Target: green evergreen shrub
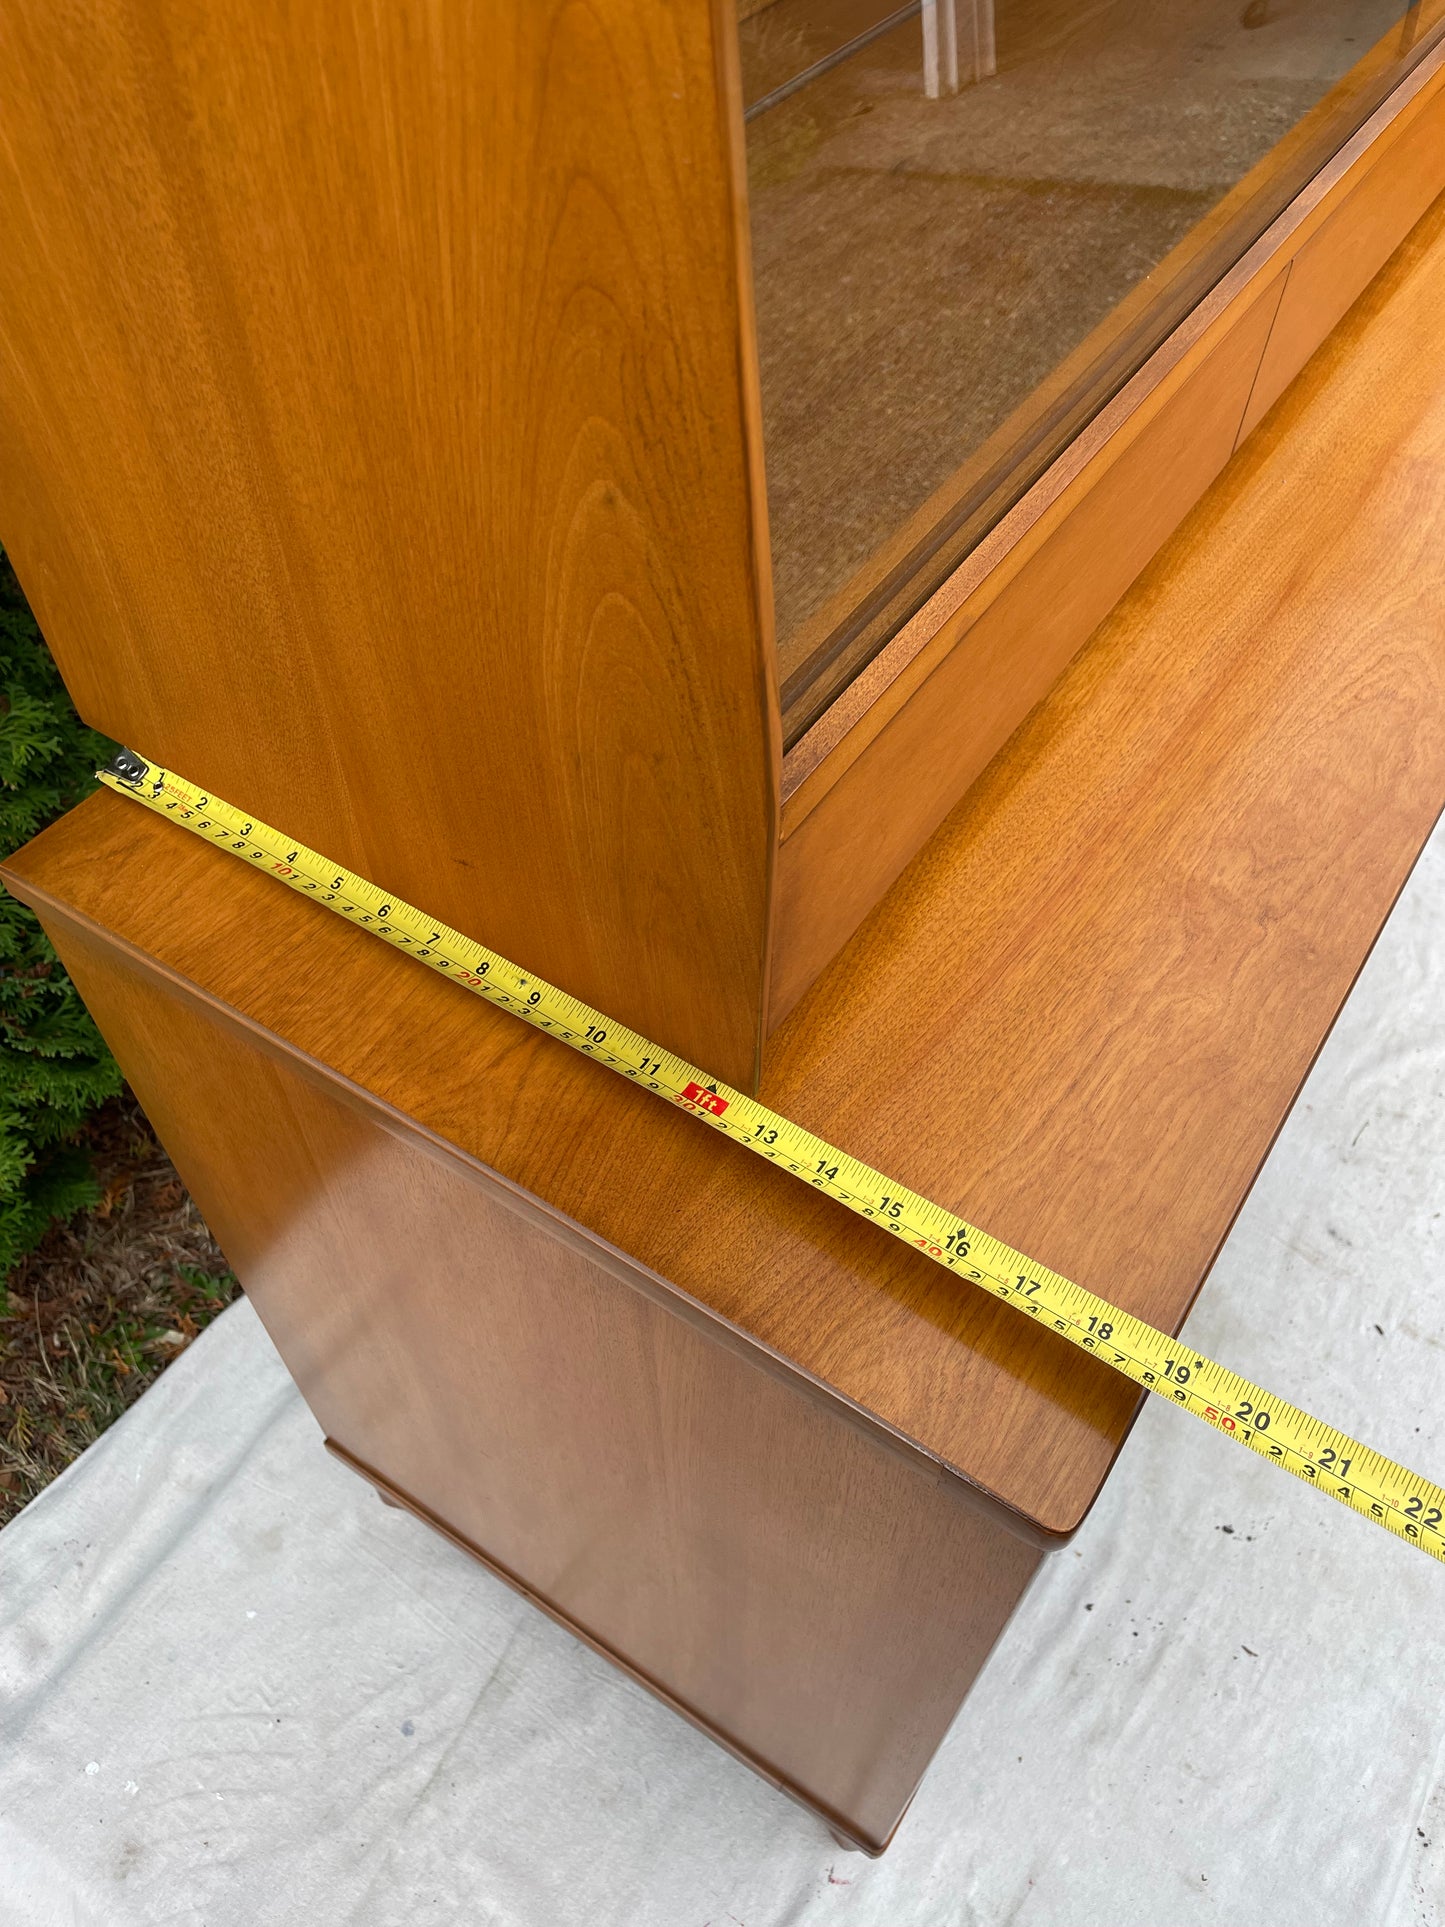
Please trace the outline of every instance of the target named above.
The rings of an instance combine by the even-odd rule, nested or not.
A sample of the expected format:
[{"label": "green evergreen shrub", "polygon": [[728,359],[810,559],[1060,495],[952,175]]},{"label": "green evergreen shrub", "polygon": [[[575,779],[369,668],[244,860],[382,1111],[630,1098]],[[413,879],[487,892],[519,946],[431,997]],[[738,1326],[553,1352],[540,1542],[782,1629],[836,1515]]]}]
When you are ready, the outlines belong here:
[{"label": "green evergreen shrub", "polygon": [[[97,1201],[88,1151],[74,1141],[90,1112],[121,1088],[120,1072],[36,919],[26,907],[0,891],[0,1307],[3,1303],[3,1281],[16,1259],[34,1246],[49,1224]],[[4,553],[0,550],[0,852],[9,853],[93,788],[93,771],[112,754],[112,744],[80,723]]]}]

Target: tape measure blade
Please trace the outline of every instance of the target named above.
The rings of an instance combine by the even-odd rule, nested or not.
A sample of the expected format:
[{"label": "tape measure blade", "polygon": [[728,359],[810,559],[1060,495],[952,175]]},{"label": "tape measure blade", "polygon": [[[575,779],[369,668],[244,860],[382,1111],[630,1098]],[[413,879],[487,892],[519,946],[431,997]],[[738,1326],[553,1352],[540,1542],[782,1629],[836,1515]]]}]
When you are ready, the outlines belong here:
[{"label": "tape measure blade", "polygon": [[[425,913],[165,770],[124,752],[125,774],[117,767],[97,773],[104,784],[248,861],[269,858],[268,873],[491,1003],[629,1076],[893,1235],[905,1238],[956,1276],[976,1284],[1104,1364],[1445,1562],[1445,1490],[1202,1355],[1181,1337],[1167,1334],[1013,1248],[665,1050],[482,945],[426,917]],[[1240,1408],[1248,1402],[1253,1423],[1241,1421]],[[1348,1469],[1343,1481],[1330,1476],[1342,1462]]]}]

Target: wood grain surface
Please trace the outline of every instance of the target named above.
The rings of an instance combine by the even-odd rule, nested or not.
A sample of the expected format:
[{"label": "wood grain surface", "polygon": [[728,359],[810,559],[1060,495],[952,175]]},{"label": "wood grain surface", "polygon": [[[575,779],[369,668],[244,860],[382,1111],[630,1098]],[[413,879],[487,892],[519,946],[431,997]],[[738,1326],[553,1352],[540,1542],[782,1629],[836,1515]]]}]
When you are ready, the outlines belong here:
[{"label": "wood grain surface", "polygon": [[[1284,284],[1284,271],[1247,291],[1180,367],[1177,380],[1130,412],[1125,431],[1107,438],[1074,487],[986,577],[938,640],[938,661],[929,678],[911,691],[902,678],[881,691],[874,710],[892,715],[781,842],[775,874],[774,956],[770,980],[770,1021],[782,1021],[1034,706],[1044,698],[1082,645],[1229,461]],[[834,754],[841,764],[853,747],[845,740]]]},{"label": "wood grain surface", "polygon": [[0,532],[85,719],[416,900],[741,1083],[754,1079],[762,1007],[779,755],[755,385],[745,334],[733,11],[726,0],[522,0],[318,12],[272,0],[84,0],[72,7],[13,6],[0,17]]},{"label": "wood grain surface", "polygon": [[[1445,796],[1445,383],[1437,350],[1445,284],[1444,209],[1413,237],[1047,699],[774,1039],[762,1093],[776,1107],[1157,1324],[1178,1326]],[[105,793],[38,838],[7,867],[7,881],[61,928],[84,918],[494,1170],[651,1268],[1049,1532],[1066,1534],[1086,1512],[1132,1420],[1133,1389],[836,1207],[546,1038],[529,1033],[196,841]]]},{"label": "wood grain surface", "polygon": [[1434,89],[1414,114],[1390,129],[1368,156],[1368,164],[1324,224],[1307,241],[1290,262],[1289,278],[1240,433],[1247,436],[1354,301],[1363,285],[1386,261],[1403,235],[1422,217],[1445,185],[1445,87]]},{"label": "wood grain surface", "polygon": [[899,1446],[617,1252],[297,1058],[125,956],[104,935],[61,932],[66,959],[323,1430],[358,1465],[765,1775],[872,1852],[881,1851],[980,1666],[1043,1555],[922,1455]]}]

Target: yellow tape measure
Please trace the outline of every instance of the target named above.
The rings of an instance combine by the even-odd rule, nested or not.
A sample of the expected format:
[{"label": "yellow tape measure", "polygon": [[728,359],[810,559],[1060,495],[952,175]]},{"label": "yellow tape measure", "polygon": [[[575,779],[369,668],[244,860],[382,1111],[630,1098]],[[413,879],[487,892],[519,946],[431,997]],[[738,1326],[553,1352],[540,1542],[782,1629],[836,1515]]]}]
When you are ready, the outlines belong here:
[{"label": "yellow tape measure", "polygon": [[176,776],[123,750],[99,779],[317,901],[488,1001],[606,1065],[826,1194],[1124,1375],[1438,1559],[1445,1560],[1445,1491],[1029,1258],[481,945],[436,922],[414,907]]}]

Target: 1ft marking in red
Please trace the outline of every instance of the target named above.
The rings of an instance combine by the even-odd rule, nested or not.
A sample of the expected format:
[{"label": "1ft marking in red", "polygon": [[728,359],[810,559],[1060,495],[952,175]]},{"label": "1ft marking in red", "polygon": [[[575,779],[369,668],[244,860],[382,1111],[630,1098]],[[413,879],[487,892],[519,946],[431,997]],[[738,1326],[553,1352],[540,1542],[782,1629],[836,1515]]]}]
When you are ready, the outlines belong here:
[{"label": "1ft marking in red", "polygon": [[681,1101],[701,1110],[721,1116],[728,1107],[728,1100],[722,1098],[717,1092],[708,1090],[691,1081],[684,1088]]}]

